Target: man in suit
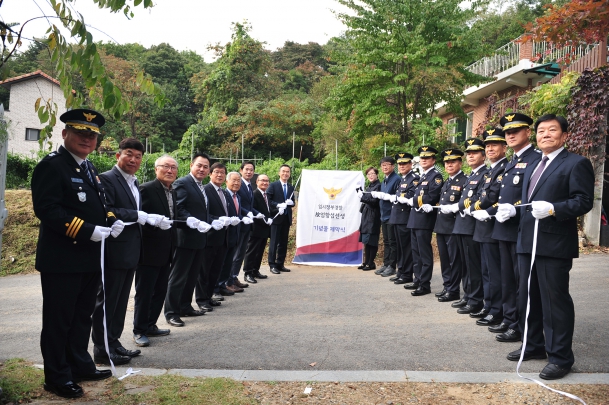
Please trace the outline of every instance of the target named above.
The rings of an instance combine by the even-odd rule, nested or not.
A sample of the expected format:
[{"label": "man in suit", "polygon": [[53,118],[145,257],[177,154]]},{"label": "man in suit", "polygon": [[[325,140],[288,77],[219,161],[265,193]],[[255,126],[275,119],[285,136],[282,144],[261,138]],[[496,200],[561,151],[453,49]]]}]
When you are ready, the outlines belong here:
[{"label": "man in suit", "polygon": [[414,197],[408,199],[407,203],[416,209],[411,214],[407,225],[411,230],[414,282],[404,285],[404,288],[413,290],[411,296],[421,296],[431,293],[430,283],[433,270],[433,253],[431,242],[434,227],[438,211],[431,208],[438,204],[443,183],[442,175],[435,168],[437,150],[430,146],[421,146],[418,150],[422,172],[417,186],[414,191]]},{"label": "man in suit", "polygon": [[111,377],[111,370],[97,370],[88,350],[92,314],[95,304],[95,297],[101,281],[100,241],[110,235],[114,214],[107,211],[103,188],[98,179],[96,168],[87,159],[88,154],[95,150],[100,127],[104,125],[104,117],[96,111],[85,109],[73,109],[61,115],[59,119],[67,125],[62,131],[64,145],[41,160],[34,169],[31,184],[34,214],[40,219],[39,239],[37,244],[35,268],[40,272],[43,300],[40,344],[44,366],[44,389],[64,398],[75,398],[83,396],[83,390],[76,382],[88,380],[99,380]]},{"label": "man in suit", "polygon": [[[135,274],[135,296],[133,338],[136,345],[142,347],[147,347],[150,343],[148,338],[167,335],[171,333],[169,329],[159,329],[156,324],[163,307],[167,291],[171,261],[175,247],[175,228],[169,229],[169,223],[158,228],[147,224],[142,228],[143,254]],[[176,197],[172,186],[177,177],[178,167],[177,161],[170,156],[164,155],[155,160],[155,169],[156,179],[140,185],[141,207],[144,212],[161,215],[170,220],[176,219]]]},{"label": "man in suit", "polygon": [[250,237],[248,241],[243,267],[245,275],[245,281],[253,284],[257,283],[257,279],[264,279],[269,276],[261,275],[259,271],[267,241],[270,235],[271,231],[272,218],[277,214],[276,203],[269,198],[266,193],[270,183],[268,176],[264,174],[260,174],[256,182],[257,188],[254,192],[253,203],[253,208],[263,215],[263,218],[255,217]]},{"label": "man in suit", "polygon": [[[546,352],[550,360],[539,375],[544,379],[559,379],[569,373],[574,362],[572,347],[575,314],[573,302],[569,292],[569,274],[573,260],[579,253],[577,226],[577,218],[589,212],[593,206],[594,188],[594,170],[589,160],[564,149],[568,134],[568,123],[564,117],[548,114],[539,118],[535,124],[537,144],[543,155],[539,164],[530,166],[525,170],[522,197],[522,203],[532,205],[520,207],[521,220],[516,250],[519,256],[520,281],[518,301],[519,314],[526,314],[528,298],[530,297],[530,312],[528,318],[520,316],[519,324],[522,333],[528,322],[528,332],[522,348],[508,354],[508,360],[518,361],[524,349],[523,360],[546,358]],[[505,204],[502,210],[512,214],[515,207]],[[534,239],[534,230],[538,226],[537,242]],[[536,254],[532,257],[535,242]]]},{"label": "man in suit", "polygon": [[[438,249],[440,257],[441,271],[443,282],[443,290],[435,294],[438,298],[438,302],[445,302],[456,301],[460,299],[460,287],[462,268],[462,260],[458,246],[458,237],[453,235],[453,231],[457,213],[447,213],[439,212],[436,221],[434,229],[436,236]],[[445,169],[449,176],[444,183],[441,190],[440,205],[450,205],[454,204],[460,200],[463,189],[467,180],[465,174],[461,171],[463,152],[457,149],[446,149],[442,153]]]},{"label": "man in suit", "polygon": [[[490,215],[496,215],[496,221],[493,229],[492,238],[498,241],[501,266],[501,291],[503,314],[503,321],[498,325],[489,327],[489,332],[498,333],[495,337],[498,342],[516,342],[521,340],[521,335],[518,325],[517,295],[518,291],[518,257],[516,251],[516,246],[520,217],[517,211],[515,217],[511,218],[507,215],[500,215],[496,206],[488,210]],[[531,132],[530,127],[533,123],[532,119],[524,114],[516,113],[508,113],[499,120],[503,128],[507,144],[513,151],[512,158],[504,170],[498,202],[519,205],[521,200],[524,171],[530,165],[537,165],[541,157],[540,151],[535,150],[529,140]],[[509,116],[511,121],[506,120]]]},{"label": "man in suit", "polygon": [[208,198],[205,193],[202,182],[208,177],[210,169],[210,161],[209,156],[203,153],[198,153],[193,156],[190,166],[190,173],[174,182],[173,186],[176,196],[177,220],[186,221],[187,227],[176,229],[176,247],[171,265],[167,294],[165,299],[164,314],[167,321],[172,326],[181,327],[186,325],[180,316],[200,316],[206,312],[202,310],[195,310],[192,306],[193,292],[202,267],[207,239],[206,233],[210,228],[208,210]]},{"label": "man in suit", "polygon": [[288,237],[290,228],[292,221],[292,212],[294,187],[287,183],[291,175],[291,167],[285,164],[280,167],[279,174],[279,180],[270,184],[266,193],[270,200],[275,202],[279,208],[286,210],[283,214],[274,219],[271,226],[271,233],[268,258],[271,273],[276,274],[283,272],[288,272],[291,270],[284,266],[287,251]]}]

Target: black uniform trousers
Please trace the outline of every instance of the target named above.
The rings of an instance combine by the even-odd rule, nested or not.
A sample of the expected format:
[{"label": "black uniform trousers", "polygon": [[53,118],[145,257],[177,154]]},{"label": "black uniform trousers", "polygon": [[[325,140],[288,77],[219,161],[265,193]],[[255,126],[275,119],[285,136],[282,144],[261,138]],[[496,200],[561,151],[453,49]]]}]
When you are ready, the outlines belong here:
[{"label": "black uniform trousers", "polygon": [[[81,375],[95,373],[96,367],[88,351],[89,338],[91,329],[91,314],[95,306],[96,296],[101,280],[101,272],[69,273],[56,273],[40,272],[43,297],[43,306],[42,310],[43,322],[40,345],[45,367],[44,368],[45,382],[50,384],[61,385],[73,380],[74,374]],[[52,328],[43,327],[52,324]]]},{"label": "black uniform trousers", "polygon": [[452,293],[459,293],[462,273],[462,260],[459,248],[458,235],[442,234],[437,233],[436,238],[440,257],[441,271],[443,281],[443,285],[447,292]]},{"label": "black uniform trousers", "polygon": [[115,349],[122,346],[119,340],[124,328],[126,314],[128,302],[135,271],[135,267],[131,269],[118,269],[106,268],[103,279],[103,285],[100,284],[98,292],[96,305],[93,313],[92,338],[94,345],[94,355],[105,354],[104,327],[103,323],[105,306],[106,325],[108,337],[108,346],[111,352]]},{"label": "black uniform trousers", "polygon": [[136,293],[134,299],[134,323],[133,334],[146,334],[146,331],[156,324],[162,310],[167,293],[170,270],[170,262],[162,266],[146,266],[142,265],[138,266],[135,275],[135,287]]},{"label": "black uniform trousers", "polygon": [[271,268],[275,267],[279,269],[283,268],[287,252],[288,236],[289,236],[290,224],[287,217],[284,222],[276,225],[272,223],[271,230],[268,258],[268,263]]},{"label": "black uniform trousers", "polygon": [[395,236],[394,225],[387,222],[389,221],[381,221],[381,231],[383,236],[384,252],[383,265],[390,267],[395,269],[397,261],[397,244]]},{"label": "black uniform trousers", "polygon": [[413,261],[411,241],[411,231],[406,224],[393,224],[395,235],[397,250],[397,277],[411,281],[413,280]]},{"label": "black uniform trousers", "polygon": [[489,315],[502,318],[502,304],[501,281],[501,264],[499,246],[497,243],[491,243],[481,242],[482,275],[484,296],[484,308],[489,311]]},{"label": "black uniform trousers", "polygon": [[190,249],[177,247],[174,253],[168,284],[168,288],[165,303],[164,314],[166,319],[177,316],[192,311],[192,301],[196,283],[200,273],[204,257],[204,249]]},{"label": "black uniform trousers", "polygon": [[483,292],[482,281],[481,258],[480,244],[474,241],[472,235],[458,235],[460,255],[463,259],[462,266],[463,270],[462,275],[462,281],[464,293],[464,299],[467,299],[469,305],[473,307],[480,307],[483,303]]},{"label": "black uniform trousers", "polygon": [[248,243],[252,228],[252,224],[245,224],[243,223],[239,225],[240,227],[239,237],[237,245],[232,261],[231,272],[230,277],[234,279],[238,277],[242,265],[244,261]]},{"label": "black uniform trousers", "polygon": [[517,301],[519,280],[518,261],[516,250],[517,243],[513,242],[499,241],[499,248],[501,260],[501,292],[503,312],[503,322],[509,325],[509,329],[519,330],[518,323],[518,316]]},{"label": "black uniform trousers", "polygon": [[214,291],[216,292],[219,291],[219,288],[229,285],[234,285],[233,280],[231,275],[232,271],[233,260],[234,256],[238,250],[239,246],[235,245],[226,249],[225,259],[220,272],[217,279]]},{"label": "black uniform trousers", "polygon": [[433,231],[429,229],[411,229],[412,251],[414,264],[413,269],[415,281],[414,282],[420,286],[418,287],[430,291],[430,283],[433,271],[433,251],[431,242]]},{"label": "black uniform trousers", "polygon": [[251,236],[248,241],[247,248],[246,252],[243,266],[244,272],[249,273],[259,271],[264,253],[264,252],[268,238],[263,238]]},{"label": "black uniform trousers", "polygon": [[204,258],[196,285],[195,290],[195,298],[198,305],[209,304],[213,294],[215,287],[220,275],[226,256],[227,248],[226,244],[219,246],[208,246],[204,248]]},{"label": "black uniform trousers", "polygon": [[[519,322],[521,334],[524,332],[525,322],[528,322],[527,342],[525,352],[546,350],[550,362],[564,368],[570,368],[574,362],[574,356],[572,350],[572,340],[574,328],[574,304],[569,292],[569,274],[573,262],[572,258],[556,258],[537,255],[530,277],[530,292],[527,287],[531,262],[531,254],[518,254],[519,261],[520,279],[518,302],[518,309],[521,315]],[[530,296],[530,309],[528,320],[525,318],[528,296]]]}]

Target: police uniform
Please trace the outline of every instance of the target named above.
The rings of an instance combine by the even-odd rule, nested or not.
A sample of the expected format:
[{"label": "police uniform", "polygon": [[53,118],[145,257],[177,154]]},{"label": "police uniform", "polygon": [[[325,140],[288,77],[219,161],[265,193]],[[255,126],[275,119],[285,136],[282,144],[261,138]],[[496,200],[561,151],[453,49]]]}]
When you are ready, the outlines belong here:
[{"label": "police uniform", "polygon": [[[439,301],[444,302],[458,300],[460,287],[462,267],[462,259],[459,252],[458,243],[458,237],[452,233],[453,231],[457,213],[446,213],[438,212],[434,230],[439,251],[444,294],[437,294]],[[467,180],[466,175],[460,170],[456,175],[450,177],[445,181],[441,190],[440,205],[448,205],[457,203],[460,200],[463,189]],[[443,161],[462,160],[463,152],[457,149],[447,149],[442,152]]]},{"label": "police uniform", "polygon": [[[44,363],[45,389],[71,397],[82,396],[82,390],[76,385],[69,390],[65,386],[70,382],[97,372],[94,362],[87,350],[91,326],[91,318],[101,278],[100,243],[90,240],[96,226],[108,227],[114,218],[113,213],[107,212],[104,193],[96,168],[89,162],[73,155],[61,145],[57,152],[52,152],[40,161],[34,170],[31,183],[34,213],[41,221],[37,246],[35,267],[40,272],[43,298],[41,348]],[[67,126],[79,131],[99,133],[99,129],[104,123],[103,115],[91,110],[78,109],[66,112],[60,118]],[[77,161],[82,161],[82,167]]]},{"label": "police uniform", "polygon": [[[433,269],[433,253],[431,242],[434,227],[437,215],[437,209],[432,209],[428,214],[420,208],[427,204],[433,206],[438,204],[443,183],[442,175],[433,166],[422,174],[418,184],[414,191],[413,204],[414,209],[409,218],[408,227],[411,231],[413,257],[414,265],[413,263],[414,280],[413,285],[405,285],[411,289],[416,286],[416,290],[412,291],[413,296],[425,295],[431,292],[430,285]],[[421,146],[418,150],[419,158],[427,158],[434,157],[438,152],[435,148],[428,146]]]},{"label": "police uniform", "polygon": [[[411,231],[407,226],[411,212],[411,208],[408,204],[402,203],[396,201],[391,208],[389,223],[394,225],[394,231],[397,244],[397,272],[396,279],[392,280],[397,284],[401,284],[413,282],[413,262],[411,240]],[[394,194],[399,197],[410,198],[414,197],[414,191],[419,181],[419,176],[411,170],[405,175],[400,177],[400,182]],[[404,152],[396,154],[395,158],[397,163],[408,163],[412,161],[414,155]]]}]

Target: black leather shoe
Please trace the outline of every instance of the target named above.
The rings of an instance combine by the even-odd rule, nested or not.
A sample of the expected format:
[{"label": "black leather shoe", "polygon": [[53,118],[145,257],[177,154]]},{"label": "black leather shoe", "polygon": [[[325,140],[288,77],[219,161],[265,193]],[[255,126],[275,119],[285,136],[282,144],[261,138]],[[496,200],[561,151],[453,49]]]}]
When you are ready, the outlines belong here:
[{"label": "black leather shoe", "polygon": [[383,273],[387,268],[387,267],[389,267],[384,265],[379,268],[379,269],[374,272],[374,274],[379,275]]},{"label": "black leather shoe", "polygon": [[412,279],[399,278],[393,282],[395,283],[393,284],[398,284],[396,285],[411,283],[412,281]]},{"label": "black leather shoe", "polygon": [[81,387],[75,383],[70,381],[63,385],[59,385],[44,383],[44,388],[45,390],[53,393],[58,396],[65,398],[76,398],[83,397],[84,393]]},{"label": "black leather shoe", "polygon": [[361,270],[367,265],[363,263],[361,265],[356,268],[359,270]]},{"label": "black leather shoe", "polygon": [[413,296],[421,296],[426,295],[431,293],[431,290],[429,289],[425,289],[420,287],[410,293]]},{"label": "black leather shoe", "polygon": [[384,272],[380,274],[383,277],[389,277],[394,275],[397,273],[395,269],[391,267],[388,267]]},{"label": "black leather shoe", "polygon": [[199,308],[208,312],[212,312],[213,311],[213,307],[209,303],[205,303],[203,304],[199,304]]},{"label": "black leather shoe", "polygon": [[420,286],[416,283],[409,283],[404,285],[404,288],[408,290],[415,290]]},{"label": "black leather shoe", "polygon": [[[131,361],[131,357],[129,356],[125,356],[114,353],[110,353],[110,357],[115,366],[117,365],[121,365],[129,363]],[[95,363],[109,365],[110,363],[109,358],[104,354],[105,355],[100,355],[94,356],[94,359]]]},{"label": "black leather shoe", "polygon": [[146,347],[150,345],[150,342],[147,336],[142,334],[134,334],[133,336],[133,340],[138,347]]},{"label": "black leather shoe", "polygon": [[159,329],[157,325],[153,325],[146,331],[145,335],[149,337],[152,337],[165,336],[170,334],[170,329]]},{"label": "black leather shoe", "polygon": [[466,306],[467,304],[467,300],[464,298],[463,298],[458,301],[451,304],[451,307],[456,308],[461,308]]},{"label": "black leather shoe", "polygon": [[210,306],[213,307],[221,306],[221,302],[218,301],[214,299],[211,299],[209,303]]},{"label": "black leather shoe", "polygon": [[570,372],[572,368],[563,368],[555,364],[548,363],[544,368],[539,375],[541,379],[549,380],[553,380],[562,378]]},{"label": "black leather shoe", "polygon": [[495,337],[497,341],[502,342],[514,342],[521,341],[521,334],[520,332],[513,329],[509,329],[505,332],[500,334]]},{"label": "black leather shoe", "polygon": [[488,328],[489,332],[496,333],[502,333],[506,332],[509,328],[509,326],[507,323],[503,322],[498,325],[494,326],[489,326]]},{"label": "black leather shoe", "polygon": [[399,277],[397,276],[393,276],[395,277],[392,277],[388,280],[393,282],[399,279]]},{"label": "black leather shoe", "polygon": [[167,318],[167,323],[173,326],[178,327],[183,327],[185,324],[179,317],[175,316],[168,319]]},{"label": "black leather shoe", "polygon": [[220,294],[218,293],[214,293],[212,296],[212,300],[220,301],[224,301],[224,297]]},{"label": "black leather shoe", "polygon": [[129,350],[123,347],[117,347],[114,351],[116,352],[115,353],[121,356],[135,357],[140,355],[141,354],[141,350]]},{"label": "black leather shoe", "polygon": [[250,274],[246,274],[244,278],[244,279],[247,283],[251,283],[253,284],[257,283],[257,281],[254,276]]},{"label": "black leather shoe", "polygon": [[441,302],[446,302],[457,301],[461,298],[460,297],[459,293],[447,293],[443,295],[439,297],[438,296],[438,301]]},{"label": "black leather shoe", "polygon": [[290,272],[291,270],[283,266],[281,266],[280,269],[281,272]]},{"label": "black leather shoe", "polygon": [[93,373],[81,375],[73,374],[72,377],[74,382],[89,381],[97,381],[106,379],[111,377],[113,375],[112,374],[111,370],[97,370]]},{"label": "black leather shoe", "polygon": [[447,292],[447,291],[444,287],[443,290],[441,292],[435,293],[436,298],[437,297],[440,297],[446,294]]},{"label": "black leather shoe", "polygon": [[497,325],[501,323],[501,319],[495,316],[491,315],[487,315],[487,316],[483,318],[476,321],[476,325],[483,326],[492,326]]},{"label": "black leather shoe", "polygon": [[482,308],[481,306],[473,307],[468,304],[458,309],[457,312],[459,314],[469,314],[477,312],[481,310]]},{"label": "black leather shoe", "polygon": [[[542,351],[530,353],[525,353],[522,361],[526,361],[534,359],[546,359],[547,357],[545,350],[542,350]],[[521,353],[521,349],[519,349],[509,353],[506,358],[511,361],[519,361]]]},{"label": "black leather shoe", "polygon": [[280,270],[274,267],[271,267],[270,270],[271,273],[274,274],[279,274],[281,273]]},{"label": "black leather shoe", "polygon": [[258,279],[264,279],[268,278],[268,276],[260,273],[259,271],[255,271],[253,276]]},{"label": "black leather shoe", "polygon": [[219,289],[219,293],[223,296],[231,296],[235,294],[234,291],[232,291],[226,288],[222,287],[220,288]]},{"label": "black leather shoe", "polygon": [[363,271],[367,271],[374,270],[376,269],[376,265],[373,263],[374,264],[367,265],[362,268]]},{"label": "black leather shoe", "polygon": [[184,317],[196,317],[204,315],[206,311],[201,309],[197,310],[194,310],[194,309],[190,311],[182,314],[179,316]]},{"label": "black leather shoe", "polygon": [[482,318],[486,317],[489,313],[489,311],[483,308],[478,311],[472,312],[471,312],[469,316],[472,318]]}]

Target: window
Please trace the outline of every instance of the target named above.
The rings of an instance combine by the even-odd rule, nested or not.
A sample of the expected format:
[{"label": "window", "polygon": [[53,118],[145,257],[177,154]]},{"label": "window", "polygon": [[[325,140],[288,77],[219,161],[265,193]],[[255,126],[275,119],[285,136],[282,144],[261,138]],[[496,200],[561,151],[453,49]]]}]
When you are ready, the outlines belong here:
[{"label": "window", "polygon": [[28,141],[38,141],[40,138],[40,130],[38,129],[26,128],[25,140]]},{"label": "window", "polygon": [[460,118],[453,118],[448,120],[448,124],[452,126],[449,130],[449,132],[452,136],[452,142],[458,144],[462,143],[467,138],[472,137],[473,127],[473,112],[467,113],[467,121]]}]

